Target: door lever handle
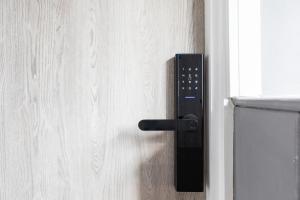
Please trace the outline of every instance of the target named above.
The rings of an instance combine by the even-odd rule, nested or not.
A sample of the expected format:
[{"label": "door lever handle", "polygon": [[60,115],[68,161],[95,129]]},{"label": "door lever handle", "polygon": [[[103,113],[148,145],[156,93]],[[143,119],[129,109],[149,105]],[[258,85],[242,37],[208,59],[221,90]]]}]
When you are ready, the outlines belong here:
[{"label": "door lever handle", "polygon": [[164,119],[166,120],[152,119],[147,119],[139,121],[138,126],[141,130],[146,131],[165,131],[176,130],[176,120],[170,120]]},{"label": "door lever handle", "polygon": [[172,120],[166,119],[150,119],[142,120],[138,123],[138,127],[142,130],[147,131],[174,131],[178,130],[183,131],[196,131],[198,128],[198,120],[196,116],[191,114],[192,115],[188,115],[181,119]]}]

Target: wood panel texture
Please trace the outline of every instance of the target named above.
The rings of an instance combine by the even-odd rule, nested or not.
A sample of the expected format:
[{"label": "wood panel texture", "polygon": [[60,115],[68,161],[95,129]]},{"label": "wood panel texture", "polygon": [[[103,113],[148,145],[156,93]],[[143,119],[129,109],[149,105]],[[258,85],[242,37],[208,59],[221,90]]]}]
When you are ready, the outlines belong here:
[{"label": "wood panel texture", "polygon": [[138,130],[137,123],[141,118],[172,118],[173,102],[172,58],[176,52],[204,52],[204,21],[202,0],[71,0],[0,0],[0,200],[117,200],[202,199],[204,194],[176,193],[173,184],[173,134],[162,132],[144,133]]}]

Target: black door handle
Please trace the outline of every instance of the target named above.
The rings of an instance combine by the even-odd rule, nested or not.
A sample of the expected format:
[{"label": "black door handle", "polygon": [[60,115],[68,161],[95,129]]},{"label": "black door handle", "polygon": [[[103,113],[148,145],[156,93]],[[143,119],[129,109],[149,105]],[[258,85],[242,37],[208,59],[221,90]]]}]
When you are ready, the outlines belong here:
[{"label": "black door handle", "polygon": [[181,119],[172,120],[166,119],[160,119],[162,120],[156,119],[150,119],[142,120],[138,123],[138,127],[142,130],[147,131],[177,131],[175,130],[182,131],[195,131],[197,130],[199,125],[197,116],[190,114]]},{"label": "black door handle", "polygon": [[148,119],[144,120],[141,120],[138,124],[138,126],[141,130],[146,131],[167,131],[176,130],[176,120],[158,120],[152,119],[154,120]]}]

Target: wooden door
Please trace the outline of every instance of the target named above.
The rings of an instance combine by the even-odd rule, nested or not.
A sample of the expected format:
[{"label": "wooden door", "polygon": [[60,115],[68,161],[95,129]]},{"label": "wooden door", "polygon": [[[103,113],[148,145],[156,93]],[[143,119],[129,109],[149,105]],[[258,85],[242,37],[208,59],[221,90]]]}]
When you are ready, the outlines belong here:
[{"label": "wooden door", "polygon": [[164,132],[142,132],[138,130],[137,123],[141,118],[171,118],[173,112],[172,57],[177,53],[203,52],[204,47],[203,0],[14,0],[0,0],[0,195],[0,200],[118,200],[203,199],[202,194],[176,193],[173,184],[173,134]]}]

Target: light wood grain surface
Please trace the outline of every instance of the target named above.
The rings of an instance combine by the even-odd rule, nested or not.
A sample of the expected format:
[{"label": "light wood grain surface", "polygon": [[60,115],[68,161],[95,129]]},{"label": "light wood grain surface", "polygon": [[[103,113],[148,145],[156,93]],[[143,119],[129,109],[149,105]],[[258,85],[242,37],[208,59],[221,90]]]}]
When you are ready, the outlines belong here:
[{"label": "light wood grain surface", "polygon": [[203,194],[176,193],[173,184],[173,135],[162,132],[141,133],[136,125],[141,118],[161,118],[172,117],[173,85],[172,74],[172,57],[178,52],[203,52],[204,44],[203,4],[201,0],[45,0],[0,0],[0,200],[7,200],[127,200],[202,199]]}]

